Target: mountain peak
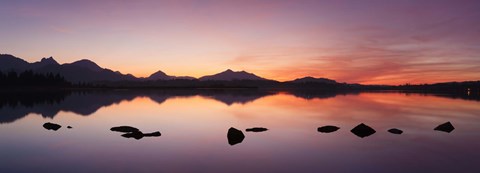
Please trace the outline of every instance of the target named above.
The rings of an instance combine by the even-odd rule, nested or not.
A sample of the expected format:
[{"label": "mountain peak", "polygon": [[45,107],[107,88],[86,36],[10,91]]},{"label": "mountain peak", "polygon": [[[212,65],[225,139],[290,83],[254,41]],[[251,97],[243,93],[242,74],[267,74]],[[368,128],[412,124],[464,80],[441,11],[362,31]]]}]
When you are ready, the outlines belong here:
[{"label": "mountain peak", "polygon": [[152,80],[172,80],[176,79],[191,80],[196,79],[196,78],[188,76],[170,76],[163,72],[163,71],[160,70],[152,74],[147,78],[145,79]]},{"label": "mountain peak", "polygon": [[18,59],[18,57],[16,57],[10,54],[0,54],[0,58],[11,58]]},{"label": "mountain peak", "polygon": [[169,80],[174,78],[175,77],[169,76],[167,74],[160,70],[158,70],[158,71],[150,75],[147,79],[152,80]]},{"label": "mountain peak", "polygon": [[9,54],[0,54],[0,60],[5,61],[19,61],[26,62],[26,61],[22,59]]},{"label": "mountain peak", "polygon": [[158,70],[158,71],[154,73],[151,75],[149,76],[158,75],[166,75],[166,73],[160,70]]},{"label": "mountain peak", "polygon": [[230,69],[227,69],[226,71],[212,75],[206,76],[201,77],[200,80],[221,80],[225,81],[240,80],[266,80],[252,73],[249,73],[245,71],[234,71]]},{"label": "mountain peak", "polygon": [[99,71],[103,69],[94,62],[90,60],[86,59],[82,59],[78,61],[76,61],[70,64],[71,65],[77,66],[89,69],[93,71]]},{"label": "mountain peak", "polygon": [[96,63],[88,59],[82,59],[74,62],[75,63],[91,63],[96,64]]},{"label": "mountain peak", "polygon": [[40,61],[40,63],[45,64],[49,64],[47,65],[52,64],[57,64],[58,66],[58,62],[52,57],[48,57],[50,58],[42,58]]},{"label": "mountain peak", "polygon": [[325,78],[317,78],[310,76],[305,76],[307,77],[299,78],[298,78],[290,82],[299,83],[338,83],[334,80],[333,80]]},{"label": "mountain peak", "polygon": [[18,71],[22,71],[28,69],[28,67],[29,63],[26,61],[22,59],[9,54],[0,54],[0,71],[7,71],[11,70]]}]

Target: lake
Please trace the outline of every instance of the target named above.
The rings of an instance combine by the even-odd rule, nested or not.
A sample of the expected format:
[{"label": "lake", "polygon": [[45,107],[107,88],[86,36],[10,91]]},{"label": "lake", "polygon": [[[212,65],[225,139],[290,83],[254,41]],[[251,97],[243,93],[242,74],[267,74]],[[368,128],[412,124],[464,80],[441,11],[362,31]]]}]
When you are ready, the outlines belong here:
[{"label": "lake", "polygon": [[[386,172],[390,173],[419,172],[469,172],[476,173],[480,171],[480,153],[477,149],[480,145],[480,103],[478,97],[469,95],[423,94],[392,92],[357,92],[351,93],[262,91],[251,89],[233,89],[229,90],[118,90],[3,93],[0,99],[0,172],[177,172]],[[161,137],[123,138],[121,133],[111,131],[110,128],[125,125],[135,127],[146,133],[160,131]],[[362,122],[376,130],[375,134],[362,138],[349,131]],[[230,146],[226,132],[232,127],[241,130],[245,137],[240,143]],[[450,121],[456,129],[450,133],[433,130],[436,126]],[[339,126],[340,130],[330,133],[319,133],[316,128],[327,125]],[[56,131],[45,129],[42,125],[47,122],[63,125]],[[246,132],[245,128],[264,127],[269,129],[263,132]],[[404,133],[399,135],[386,132],[392,128],[402,129]]]}]

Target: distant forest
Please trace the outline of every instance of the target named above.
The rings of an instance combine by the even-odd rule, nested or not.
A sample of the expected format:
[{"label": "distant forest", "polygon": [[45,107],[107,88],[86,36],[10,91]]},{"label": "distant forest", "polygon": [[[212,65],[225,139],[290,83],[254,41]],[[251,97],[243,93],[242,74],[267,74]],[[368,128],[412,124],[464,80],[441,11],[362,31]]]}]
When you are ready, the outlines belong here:
[{"label": "distant forest", "polygon": [[64,77],[58,74],[48,73],[45,74],[35,73],[31,70],[29,70],[19,73],[12,71],[5,73],[0,70],[0,87],[60,87],[71,86],[70,82],[66,81]]}]

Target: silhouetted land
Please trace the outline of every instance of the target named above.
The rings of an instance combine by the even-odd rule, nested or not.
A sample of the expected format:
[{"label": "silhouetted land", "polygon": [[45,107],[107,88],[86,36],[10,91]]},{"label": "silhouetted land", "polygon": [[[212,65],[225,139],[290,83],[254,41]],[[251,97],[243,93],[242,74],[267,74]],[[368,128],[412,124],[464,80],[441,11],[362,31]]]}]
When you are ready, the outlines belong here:
[{"label": "silhouetted land", "polygon": [[30,63],[20,58],[6,54],[0,54],[0,88],[28,89],[51,88],[76,89],[121,89],[123,88],[134,89],[156,88],[154,89],[177,88],[216,88],[231,89],[242,88],[272,90],[286,90],[297,95],[306,95],[315,92],[321,93],[326,97],[340,93],[346,93],[370,91],[396,91],[426,93],[457,93],[458,96],[464,99],[469,99],[471,95],[477,97],[480,95],[480,81],[454,82],[432,84],[391,86],[389,85],[366,85],[341,83],[331,79],[309,77],[305,77],[283,82],[267,79],[245,71],[234,71],[229,69],[222,72],[197,78],[186,76],[176,76],[168,75],[160,70],[146,78],[138,78],[129,74],[123,74],[120,72],[101,67],[91,60],[84,59],[70,63],[60,64],[51,57],[47,58],[43,58],[37,62]]},{"label": "silhouetted land", "polygon": [[35,73],[31,70],[30,70],[19,73],[19,75],[16,71],[11,71],[7,73],[0,72],[0,87],[6,88],[13,87],[24,87],[28,88],[35,87],[70,87],[71,83],[65,80],[65,78],[59,74],[47,73],[45,74]]}]

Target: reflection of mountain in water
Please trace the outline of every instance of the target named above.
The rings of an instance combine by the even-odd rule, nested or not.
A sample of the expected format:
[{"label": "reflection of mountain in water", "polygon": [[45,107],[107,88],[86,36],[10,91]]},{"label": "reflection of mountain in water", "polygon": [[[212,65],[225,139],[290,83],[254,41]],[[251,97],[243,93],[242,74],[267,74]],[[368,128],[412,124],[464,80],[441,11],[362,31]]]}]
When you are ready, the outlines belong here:
[{"label": "reflection of mountain in water", "polygon": [[0,93],[0,123],[9,123],[21,118],[31,113],[35,113],[40,114],[44,117],[52,117],[58,113],[59,109],[54,107],[64,101],[64,99],[70,94],[67,92],[10,92],[6,93]]},{"label": "reflection of mountain in water", "polygon": [[312,99],[324,99],[336,97],[337,95],[358,94],[361,92],[357,91],[326,91],[310,89],[293,89],[287,91],[288,93],[297,97],[309,100]]},{"label": "reflection of mountain in water", "polygon": [[93,92],[80,92],[62,91],[60,92],[22,92],[2,93],[0,101],[0,123],[9,123],[21,118],[31,113],[39,114],[43,117],[47,117],[52,118],[61,111],[73,112],[77,114],[86,116],[96,112],[99,108],[121,102],[121,101],[135,99],[136,95],[132,93],[125,93],[117,92],[119,93],[97,91]]},{"label": "reflection of mountain in water", "polygon": [[144,96],[148,97],[156,102],[160,104],[171,98],[182,97],[201,96],[207,98],[216,100],[221,102],[227,105],[231,105],[236,103],[241,104],[245,104],[253,101],[265,96],[276,94],[276,92],[272,92],[263,90],[249,89],[197,89],[186,90],[180,89],[175,89],[171,90],[143,90],[138,96]]},{"label": "reflection of mountain in water", "polygon": [[[10,123],[22,118],[31,113],[39,114],[43,117],[53,118],[61,111],[66,111],[85,116],[91,115],[101,108],[125,101],[130,101],[138,97],[147,97],[160,104],[171,98],[183,97],[200,96],[219,101],[227,105],[238,104],[246,104],[262,97],[276,94],[281,91],[272,91],[252,89],[192,89],[188,90],[178,89],[172,89],[170,90],[90,90],[68,91],[14,92],[0,93],[0,123]],[[312,90],[291,90],[286,92],[300,98],[309,99],[322,99],[331,98],[338,95],[357,94],[360,92],[339,92]],[[438,94],[422,94],[429,95],[480,101],[480,95]],[[405,93],[408,94],[420,94],[418,93]]]},{"label": "reflection of mountain in water", "polygon": [[232,89],[234,90],[205,90],[210,92],[208,92],[202,91],[204,92],[199,93],[199,95],[217,100],[230,106],[231,105],[236,103],[245,104],[253,101],[265,96],[277,94],[276,92],[262,90],[240,89],[236,89],[238,90]]},{"label": "reflection of mountain in water", "polygon": [[182,97],[201,96],[217,100],[230,106],[235,103],[244,104],[265,96],[274,94],[276,93],[256,90],[231,90],[227,91],[221,90],[209,90],[194,89],[192,90],[120,90],[68,91],[44,92],[18,92],[0,93],[0,123],[10,123],[22,118],[31,113],[39,114],[43,117],[52,118],[61,111],[72,112],[81,115],[87,116],[92,114],[101,108],[125,101],[130,101],[137,97],[148,97],[156,102],[160,104],[171,98]]}]

